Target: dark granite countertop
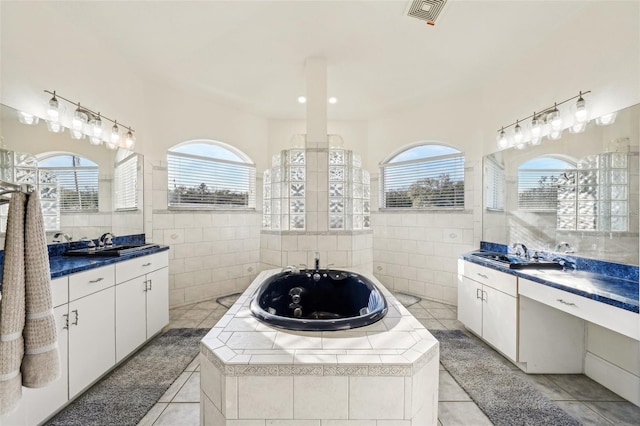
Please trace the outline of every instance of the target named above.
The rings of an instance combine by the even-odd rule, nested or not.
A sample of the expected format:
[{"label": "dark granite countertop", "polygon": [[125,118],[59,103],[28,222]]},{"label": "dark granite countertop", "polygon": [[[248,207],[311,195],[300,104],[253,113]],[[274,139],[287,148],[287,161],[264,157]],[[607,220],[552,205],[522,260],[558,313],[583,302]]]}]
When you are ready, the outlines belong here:
[{"label": "dark granite countertop", "polygon": [[[623,278],[585,270],[542,270],[532,269],[516,270],[505,267],[480,257],[473,255],[474,251],[460,255],[460,258],[473,263],[488,267],[535,282],[595,300],[604,303],[639,314],[639,283],[637,279],[628,279],[628,274]],[[607,272],[617,268],[608,267]],[[624,269],[628,269],[627,265],[623,265]]]},{"label": "dark granite countertop", "polygon": [[[115,257],[76,257],[64,256],[63,253],[71,249],[85,248],[88,242],[84,241],[49,244],[48,247],[51,278],[58,278],[67,275],[91,269],[128,260],[134,258],[168,250],[170,246],[158,246],[135,252],[125,254]],[[145,234],[134,234],[125,236],[113,237],[113,244],[145,244]],[[4,251],[0,251],[0,292],[2,287],[1,285],[3,269]]]}]

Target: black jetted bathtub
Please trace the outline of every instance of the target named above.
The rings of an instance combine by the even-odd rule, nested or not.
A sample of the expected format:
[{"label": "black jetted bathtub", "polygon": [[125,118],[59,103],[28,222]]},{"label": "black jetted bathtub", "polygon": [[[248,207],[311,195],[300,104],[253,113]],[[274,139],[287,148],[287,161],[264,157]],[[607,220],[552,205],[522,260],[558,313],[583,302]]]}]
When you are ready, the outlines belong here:
[{"label": "black jetted bathtub", "polygon": [[338,270],[301,270],[297,272],[281,272],[270,277],[262,283],[256,292],[250,306],[252,314],[260,320],[275,327],[303,331],[324,331],[343,330],[366,326],[382,319],[387,314],[387,303],[379,289],[367,278],[355,273]]}]

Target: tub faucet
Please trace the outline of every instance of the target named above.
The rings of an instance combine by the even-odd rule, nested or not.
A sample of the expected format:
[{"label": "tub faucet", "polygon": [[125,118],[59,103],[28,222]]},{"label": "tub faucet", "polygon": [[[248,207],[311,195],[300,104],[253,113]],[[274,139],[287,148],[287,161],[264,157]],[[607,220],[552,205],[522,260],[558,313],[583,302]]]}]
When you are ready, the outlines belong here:
[{"label": "tub faucet", "polygon": [[517,256],[523,257],[527,259],[529,258],[528,250],[526,246],[522,243],[517,242],[512,245],[512,246],[515,250],[516,257]]},{"label": "tub faucet", "polygon": [[317,272],[320,268],[320,256],[319,252],[315,252],[315,269]]},{"label": "tub faucet", "polygon": [[[59,232],[53,235],[53,242],[68,242],[72,241],[72,237],[68,234],[63,232]],[[63,238],[64,240],[64,241],[62,240]]]},{"label": "tub faucet", "polygon": [[567,242],[561,242],[555,245],[554,251],[559,252],[557,251],[563,250],[564,253],[575,253],[575,251],[573,247]]},{"label": "tub faucet", "polygon": [[299,268],[297,266],[293,265],[289,265],[285,267],[284,267],[281,272],[289,272],[292,274],[299,274],[300,272]]}]

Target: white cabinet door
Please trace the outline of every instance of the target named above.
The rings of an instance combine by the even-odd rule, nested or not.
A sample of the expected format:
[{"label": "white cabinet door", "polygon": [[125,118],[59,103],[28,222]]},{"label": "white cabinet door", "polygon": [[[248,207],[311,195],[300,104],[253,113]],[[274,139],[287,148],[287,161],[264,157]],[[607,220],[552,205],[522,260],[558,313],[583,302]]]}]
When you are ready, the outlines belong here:
[{"label": "white cabinet door", "polygon": [[482,337],[490,344],[503,353],[512,360],[517,360],[517,300],[516,298],[484,285],[484,299],[482,321]]},{"label": "white cabinet door", "polygon": [[147,338],[146,331],[146,311],[145,313],[146,282],[144,277],[139,277],[117,285],[115,289],[116,295],[116,362],[119,362],[144,342]]},{"label": "white cabinet door", "polygon": [[114,365],[115,361],[115,287],[111,287],[69,303],[69,395],[72,399],[81,391]]},{"label": "white cabinet door", "polygon": [[169,322],[168,305],[169,300],[168,277],[168,268],[163,268],[146,275],[148,292],[146,292],[147,300],[146,308],[147,318],[147,338],[149,338],[162,329]]},{"label": "white cabinet door", "polygon": [[481,336],[483,331],[482,326],[483,305],[482,298],[482,285],[462,275],[458,275],[458,320],[462,322],[468,329]]},{"label": "white cabinet door", "polygon": [[68,385],[67,378],[68,372],[67,365],[67,350],[68,334],[66,328],[66,316],[68,306],[65,304],[54,309],[54,316],[56,321],[61,371],[61,375],[57,380],[45,387],[41,388],[22,388],[23,395],[18,408],[13,412],[0,418],[0,425],[5,426],[14,426],[35,425],[40,423],[68,401]]}]

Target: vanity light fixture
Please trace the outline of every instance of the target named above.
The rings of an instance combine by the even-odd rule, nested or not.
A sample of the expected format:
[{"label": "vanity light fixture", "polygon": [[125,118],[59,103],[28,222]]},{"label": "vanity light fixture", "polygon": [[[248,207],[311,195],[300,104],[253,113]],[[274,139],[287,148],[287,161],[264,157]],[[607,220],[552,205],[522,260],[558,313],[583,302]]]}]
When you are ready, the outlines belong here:
[{"label": "vanity light fixture", "polygon": [[21,111],[19,111],[18,116],[19,122],[23,124],[32,125],[37,125],[39,121],[39,117],[29,113]]},{"label": "vanity light fixture", "polygon": [[617,112],[613,112],[611,113],[605,114],[601,116],[596,118],[595,123],[599,126],[603,126],[610,125],[614,123],[617,115]]},{"label": "vanity light fixture", "polygon": [[[571,133],[578,133],[584,131],[589,120],[589,106],[583,96],[592,92],[590,91],[580,91],[578,95],[565,100],[561,102],[555,102],[553,105],[522,119],[503,127],[498,130],[497,138],[498,148],[502,150],[510,147],[514,147],[518,149],[524,149],[527,144],[538,145],[542,142],[542,138],[546,136],[549,140],[556,140],[561,138],[564,129],[568,127]],[[577,98],[577,100],[571,108],[571,114],[564,114],[558,107]],[[523,129],[519,122],[531,119],[530,124],[527,129]],[[514,126],[511,137],[507,129]],[[600,122],[604,122],[608,119],[603,116]],[[598,118],[595,123],[598,124]],[[567,117],[566,121],[563,117]]]},{"label": "vanity light fixture", "polygon": [[[118,124],[117,120],[111,119],[86,107],[82,106],[79,102],[74,102],[60,95],[53,91],[44,90],[44,92],[53,95],[47,105],[47,128],[52,132],[59,133],[64,131],[63,116],[64,110],[61,106],[59,100],[60,99],[77,107],[67,123],[72,138],[77,139],[82,139],[86,136],[89,136],[89,143],[93,145],[100,145],[104,141],[106,146],[110,149],[116,149],[120,147],[127,149],[132,149],[135,143],[134,130],[129,126]],[[108,134],[104,131],[103,124],[103,120],[113,123],[113,127]],[[128,131],[124,140],[121,136],[119,126],[127,129]]]}]

